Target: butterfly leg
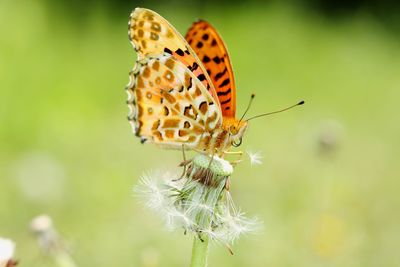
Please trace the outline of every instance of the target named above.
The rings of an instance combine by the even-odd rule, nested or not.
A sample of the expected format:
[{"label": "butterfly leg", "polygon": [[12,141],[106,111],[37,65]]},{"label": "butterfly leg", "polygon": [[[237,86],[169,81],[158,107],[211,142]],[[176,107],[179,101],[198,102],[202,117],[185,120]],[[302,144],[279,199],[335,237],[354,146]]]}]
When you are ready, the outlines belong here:
[{"label": "butterfly leg", "polygon": [[203,150],[195,148],[192,148],[190,149],[200,154],[202,154],[208,156],[209,156],[209,151],[207,150]]},{"label": "butterfly leg", "polygon": [[183,171],[180,177],[176,179],[172,180],[173,182],[181,180],[184,176],[187,170],[186,168],[187,164],[191,161],[189,159],[189,162],[186,158],[185,149],[184,144],[182,144],[182,151],[183,161],[178,165],[182,167],[183,165]]},{"label": "butterfly leg", "polygon": [[241,155],[239,156],[243,155],[243,151],[225,151],[222,153],[229,155]]},{"label": "butterfly leg", "polygon": [[234,166],[235,166],[244,160],[240,159],[237,159],[239,160],[230,161],[230,164]]},{"label": "butterfly leg", "polygon": [[211,159],[207,168],[208,169],[209,169],[214,159],[214,156],[216,151],[214,151],[211,155]]}]

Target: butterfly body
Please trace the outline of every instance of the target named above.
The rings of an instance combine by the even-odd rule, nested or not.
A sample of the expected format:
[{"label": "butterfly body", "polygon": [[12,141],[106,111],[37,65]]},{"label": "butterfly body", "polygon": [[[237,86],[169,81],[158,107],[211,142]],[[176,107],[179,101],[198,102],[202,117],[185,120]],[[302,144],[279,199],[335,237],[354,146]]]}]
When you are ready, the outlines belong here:
[{"label": "butterfly body", "polygon": [[[127,86],[129,113],[128,117],[136,135],[140,137],[143,142],[150,142],[166,148],[181,149],[183,145],[187,148],[211,154],[224,154],[236,140],[240,140],[247,127],[247,122],[235,119],[236,102],[233,75],[226,49],[217,33],[210,25],[203,21],[194,24],[188,33],[187,39],[197,43],[192,46],[164,19],[153,11],[141,8],[137,8],[132,12],[129,24],[129,37],[138,55],[135,67],[130,73],[130,81]],[[196,37],[197,32],[201,34]]]}]

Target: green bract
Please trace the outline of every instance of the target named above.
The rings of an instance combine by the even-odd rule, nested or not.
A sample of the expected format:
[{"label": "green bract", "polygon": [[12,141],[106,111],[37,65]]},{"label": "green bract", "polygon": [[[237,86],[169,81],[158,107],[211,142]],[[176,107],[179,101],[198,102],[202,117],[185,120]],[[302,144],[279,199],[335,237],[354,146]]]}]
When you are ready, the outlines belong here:
[{"label": "green bract", "polygon": [[209,168],[213,173],[219,176],[230,176],[233,172],[233,168],[231,164],[227,161],[217,156],[214,156],[212,160],[211,165],[210,164],[211,157],[201,154],[199,154],[193,158],[193,163],[199,167],[201,167],[205,169]]}]

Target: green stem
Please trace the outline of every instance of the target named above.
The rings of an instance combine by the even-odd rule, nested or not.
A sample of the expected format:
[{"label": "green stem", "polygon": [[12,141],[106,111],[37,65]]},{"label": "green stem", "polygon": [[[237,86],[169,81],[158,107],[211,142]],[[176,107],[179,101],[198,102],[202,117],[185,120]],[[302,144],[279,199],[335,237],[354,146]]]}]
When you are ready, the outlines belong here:
[{"label": "green stem", "polygon": [[77,266],[71,257],[71,256],[66,253],[62,252],[60,252],[55,255],[55,260],[58,266],[61,267],[77,267]]},{"label": "green stem", "polygon": [[207,265],[208,247],[209,241],[208,237],[203,236],[201,241],[198,237],[194,237],[192,252],[192,256],[191,263],[190,267],[206,267]]}]

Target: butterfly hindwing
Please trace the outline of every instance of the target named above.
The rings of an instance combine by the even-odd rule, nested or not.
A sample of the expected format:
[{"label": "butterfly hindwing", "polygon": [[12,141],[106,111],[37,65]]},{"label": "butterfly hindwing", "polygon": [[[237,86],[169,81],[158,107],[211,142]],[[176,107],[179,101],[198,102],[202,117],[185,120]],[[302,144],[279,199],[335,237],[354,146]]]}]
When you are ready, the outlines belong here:
[{"label": "butterfly hindwing", "polygon": [[211,133],[217,128],[221,126],[222,118],[219,107],[216,101],[207,90],[201,82],[184,64],[167,53],[151,58],[148,57],[138,61],[135,67],[130,74],[130,82],[127,87],[128,97],[128,104],[131,110],[129,118],[136,134],[141,137],[143,141],[149,141],[167,147],[180,149],[183,143],[190,148],[196,148]]},{"label": "butterfly hindwing", "polygon": [[221,37],[212,25],[205,21],[201,20],[194,23],[187,33],[185,38],[202,62],[206,70],[209,75],[214,86],[219,100],[223,116],[230,117],[235,117],[236,107],[236,89],[232,67],[226,47]]}]

